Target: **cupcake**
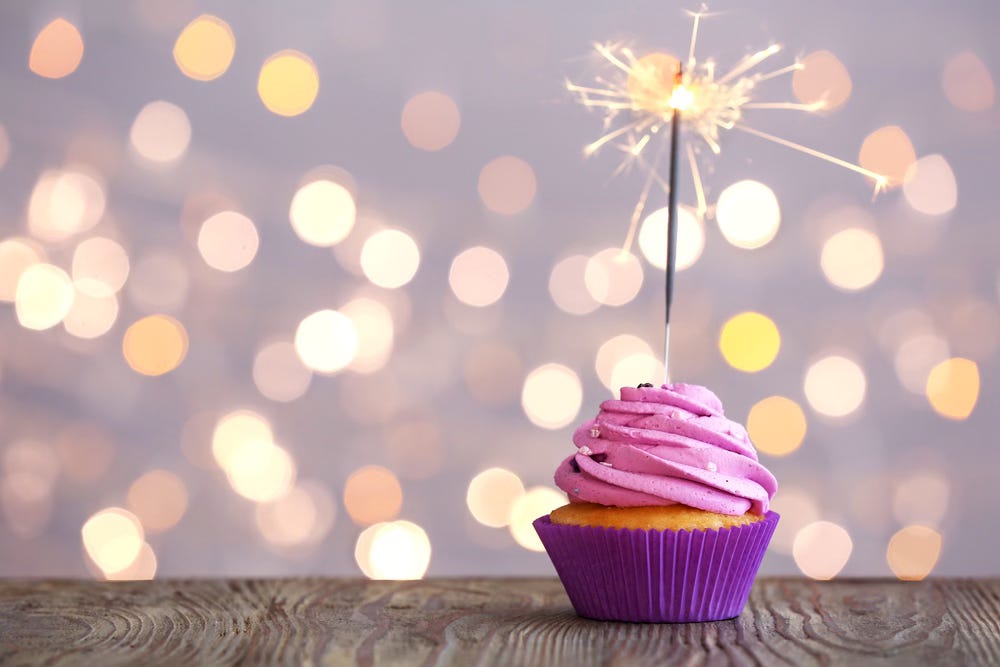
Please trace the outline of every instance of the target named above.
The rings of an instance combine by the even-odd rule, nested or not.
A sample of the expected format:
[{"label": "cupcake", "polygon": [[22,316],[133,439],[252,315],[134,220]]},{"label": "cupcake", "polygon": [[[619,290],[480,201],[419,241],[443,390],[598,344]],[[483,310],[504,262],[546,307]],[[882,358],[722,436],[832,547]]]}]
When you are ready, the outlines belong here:
[{"label": "cupcake", "polygon": [[740,614],[779,518],[768,506],[777,488],[776,479],[760,462],[744,427],[726,418],[719,398],[705,387],[685,384],[643,385],[621,389],[621,399],[604,401],[597,417],[578,427],[573,438],[577,451],[562,462],[555,473],[555,482],[567,495],[570,503],[533,522],[577,613],[590,619],[644,622],[720,621]]}]

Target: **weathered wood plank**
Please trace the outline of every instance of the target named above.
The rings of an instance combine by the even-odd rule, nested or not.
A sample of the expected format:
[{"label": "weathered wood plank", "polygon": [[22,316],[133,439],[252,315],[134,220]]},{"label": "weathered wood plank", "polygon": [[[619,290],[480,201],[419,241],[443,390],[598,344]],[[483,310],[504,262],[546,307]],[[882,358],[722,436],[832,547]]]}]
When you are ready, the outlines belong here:
[{"label": "weathered wood plank", "polygon": [[916,583],[874,580],[843,580],[825,583],[781,578],[758,580],[746,611],[737,619],[717,623],[662,625],[610,623],[580,619],[573,613],[558,581],[551,579],[444,579],[410,582],[374,582],[338,579],[169,581],[125,583],[70,581],[0,582],[0,665],[250,664],[271,665],[658,665],[847,665],[872,663],[894,665],[1000,665],[1000,580],[934,580]]}]

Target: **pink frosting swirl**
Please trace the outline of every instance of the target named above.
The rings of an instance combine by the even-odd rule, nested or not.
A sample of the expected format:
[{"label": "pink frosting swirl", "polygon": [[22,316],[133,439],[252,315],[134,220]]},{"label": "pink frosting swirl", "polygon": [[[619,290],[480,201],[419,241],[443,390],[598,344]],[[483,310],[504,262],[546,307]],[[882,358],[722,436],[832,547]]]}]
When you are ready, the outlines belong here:
[{"label": "pink frosting swirl", "polygon": [[604,401],[596,418],[581,425],[572,436],[578,451],[562,462],[555,474],[555,483],[569,495],[570,502],[588,502],[620,507],[669,505],[678,503],[713,512],[736,515],[751,511],[758,514],[766,513],[777,486],[776,478],[760,463],[744,426],[725,418],[720,399],[706,387],[677,383],[659,387],[621,388],[621,399]]}]

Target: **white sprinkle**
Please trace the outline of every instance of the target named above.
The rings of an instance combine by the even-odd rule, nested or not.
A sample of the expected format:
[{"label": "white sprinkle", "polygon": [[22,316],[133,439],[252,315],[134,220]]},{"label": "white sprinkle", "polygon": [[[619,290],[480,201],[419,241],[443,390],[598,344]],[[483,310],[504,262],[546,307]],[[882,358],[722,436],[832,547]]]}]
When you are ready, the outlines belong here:
[{"label": "white sprinkle", "polygon": [[573,490],[574,494],[579,494],[579,489],[575,487]]},{"label": "white sprinkle", "polygon": [[600,464],[607,467],[613,467],[611,463],[602,461]]},{"label": "white sprinkle", "polygon": [[710,461],[706,463],[706,469],[712,472],[716,472],[718,469],[718,465],[714,462]]},{"label": "white sprinkle", "polygon": [[579,448],[578,453],[585,456],[589,456],[593,453],[592,451],[588,446],[584,445]]},{"label": "white sprinkle", "polygon": [[590,436],[593,438],[598,438],[601,436],[601,432],[599,428],[597,427],[592,427],[589,432]]}]

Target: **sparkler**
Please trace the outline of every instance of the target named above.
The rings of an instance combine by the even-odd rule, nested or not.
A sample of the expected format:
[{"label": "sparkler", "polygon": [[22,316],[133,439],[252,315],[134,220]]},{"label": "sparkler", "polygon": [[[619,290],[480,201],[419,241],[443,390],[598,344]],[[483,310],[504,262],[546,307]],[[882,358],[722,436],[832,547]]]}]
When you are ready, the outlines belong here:
[{"label": "sparkler", "polygon": [[[665,375],[668,369],[670,308],[672,295],[676,239],[676,180],[679,124],[682,116],[690,129],[713,154],[721,153],[720,132],[739,130],[863,175],[873,181],[875,196],[888,186],[888,177],[837,157],[751,127],[744,121],[744,111],[752,109],[792,110],[814,112],[824,108],[825,102],[758,101],[754,98],[758,85],[802,69],[801,63],[796,62],[773,70],[761,71],[762,65],[781,52],[781,45],[774,44],[742,58],[728,71],[719,76],[713,59],[697,60],[696,47],[701,19],[708,15],[704,8],[690,13],[693,23],[687,58],[683,64],[671,55],[655,52],[639,57],[626,45],[594,44],[594,50],[611,69],[611,75],[598,75],[590,86],[566,81],[566,87],[583,106],[604,110],[603,134],[584,148],[588,157],[609,145],[621,150],[626,155],[614,172],[614,176],[637,166],[646,172],[645,182],[632,213],[622,253],[629,252],[653,186],[658,185],[669,197],[667,276],[666,280],[664,356]],[[694,146],[689,141],[684,148],[692,178],[697,202],[696,212],[702,220],[709,212]],[[659,174],[659,167],[666,151],[671,159],[667,181]],[[668,140],[661,140],[668,125],[670,129]]]}]

